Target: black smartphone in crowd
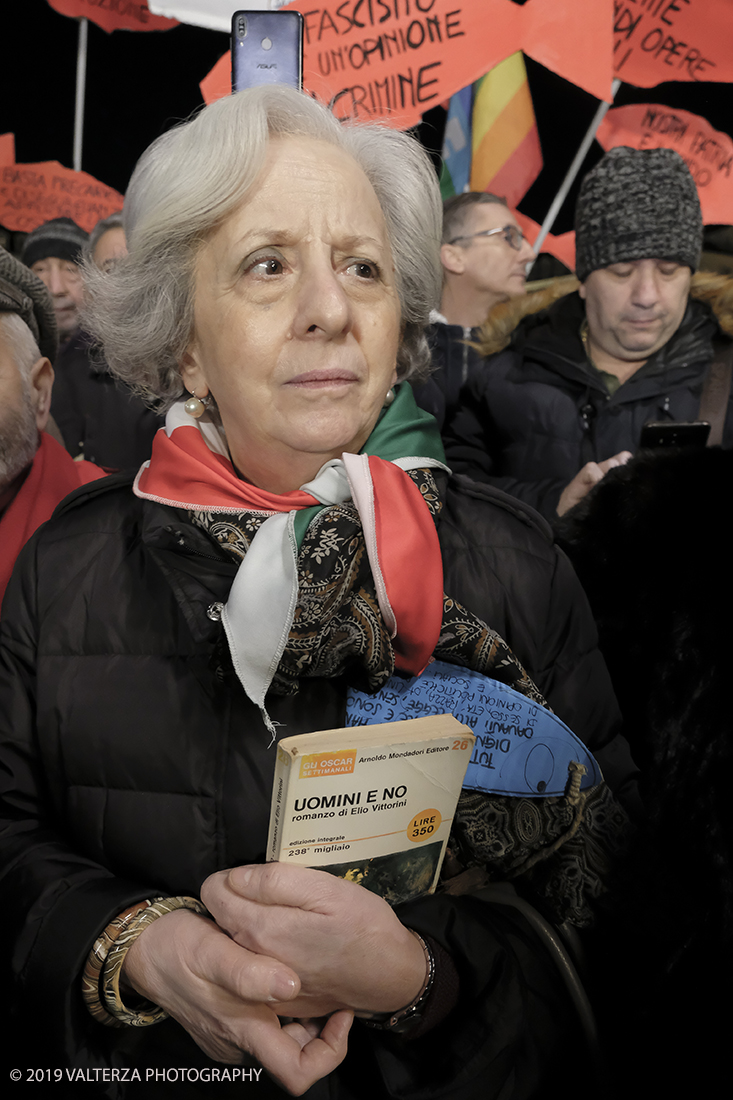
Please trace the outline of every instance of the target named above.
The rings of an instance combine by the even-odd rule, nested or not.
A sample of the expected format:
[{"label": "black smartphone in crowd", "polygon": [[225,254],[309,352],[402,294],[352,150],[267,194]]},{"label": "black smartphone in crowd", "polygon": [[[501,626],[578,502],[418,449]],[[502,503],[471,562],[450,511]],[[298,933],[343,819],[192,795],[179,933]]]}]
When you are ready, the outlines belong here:
[{"label": "black smartphone in crowd", "polygon": [[303,18],[301,13],[296,11],[273,11],[248,10],[235,12],[232,17],[231,45],[232,67],[232,93],[267,83],[283,83],[302,90],[303,34]]},{"label": "black smartphone in crowd", "polygon": [[710,423],[706,421],[684,422],[663,422],[649,422],[642,427],[640,445],[640,449],[653,449],[673,447],[705,447],[710,433]]}]

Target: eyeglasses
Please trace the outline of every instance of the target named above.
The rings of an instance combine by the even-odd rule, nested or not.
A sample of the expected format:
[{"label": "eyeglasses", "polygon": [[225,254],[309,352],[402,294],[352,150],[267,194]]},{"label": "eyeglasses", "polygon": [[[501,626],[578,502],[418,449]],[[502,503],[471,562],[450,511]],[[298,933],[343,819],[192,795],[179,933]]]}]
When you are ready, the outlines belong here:
[{"label": "eyeglasses", "polygon": [[506,241],[513,249],[519,251],[525,238],[521,229],[512,225],[478,232],[470,235],[456,237],[446,243],[451,245],[463,240],[469,240],[480,237],[490,237],[497,234],[503,234]]}]

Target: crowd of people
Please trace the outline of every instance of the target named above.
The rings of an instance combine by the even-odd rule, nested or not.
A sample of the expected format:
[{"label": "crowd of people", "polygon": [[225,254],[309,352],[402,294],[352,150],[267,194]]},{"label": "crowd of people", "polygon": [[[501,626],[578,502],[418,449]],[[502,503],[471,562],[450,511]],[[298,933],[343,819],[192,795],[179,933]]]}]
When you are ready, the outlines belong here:
[{"label": "crowd of people", "polygon": [[[733,903],[723,668],[729,654],[723,496],[730,470],[733,317],[730,279],[698,272],[703,226],[696,187],[681,157],[667,150],[612,149],[584,178],[576,208],[576,273],[535,291],[525,283],[535,253],[502,197],[468,192],[441,203],[433,165],[411,136],[362,123],[342,124],[307,95],[269,85],[220,100],[153,143],[136,166],[120,212],[86,233],[68,217],[44,223],[26,236],[19,257],[0,251],[0,596],[0,833],[5,1030],[36,1065],[85,1073],[85,1090],[112,1098],[227,1096],[253,1080],[264,1097],[306,1093],[315,1100],[554,1100],[582,1082],[597,1096],[681,1095],[700,1085],[701,1059],[714,1082],[726,1048],[712,988],[732,968]],[[438,891],[394,907],[361,886],[321,870],[265,861],[276,743],[282,736],[343,727],[352,690],[388,697],[395,678],[419,678],[435,659],[503,683],[560,718],[592,753],[603,779],[581,794],[571,775],[563,796],[462,792]],[[708,447],[648,453],[640,440],[646,423],[709,422]]]}]

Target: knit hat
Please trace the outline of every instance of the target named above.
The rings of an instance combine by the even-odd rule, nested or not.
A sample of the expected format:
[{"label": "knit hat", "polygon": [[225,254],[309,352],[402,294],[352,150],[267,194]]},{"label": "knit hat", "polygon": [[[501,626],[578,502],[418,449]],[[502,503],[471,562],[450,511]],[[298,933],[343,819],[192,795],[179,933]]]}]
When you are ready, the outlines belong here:
[{"label": "knit hat", "polygon": [[694,271],[699,262],[702,245],[702,217],[697,190],[686,164],[677,152],[664,148],[639,150],[619,145],[611,149],[585,177],[581,186],[575,213],[576,255],[576,274],[582,283],[593,270],[616,263],[642,259],[670,260],[687,265]]},{"label": "knit hat", "polygon": [[51,297],[43,282],[27,267],[0,246],[0,313],[12,312],[17,313],[28,326],[38,345],[42,355],[48,357],[53,363],[57,350],[57,326]]},{"label": "knit hat", "polygon": [[89,234],[69,218],[63,217],[48,221],[30,232],[24,241],[21,258],[28,267],[32,267],[37,261],[52,257],[76,263],[80,262],[82,250],[88,239]]}]

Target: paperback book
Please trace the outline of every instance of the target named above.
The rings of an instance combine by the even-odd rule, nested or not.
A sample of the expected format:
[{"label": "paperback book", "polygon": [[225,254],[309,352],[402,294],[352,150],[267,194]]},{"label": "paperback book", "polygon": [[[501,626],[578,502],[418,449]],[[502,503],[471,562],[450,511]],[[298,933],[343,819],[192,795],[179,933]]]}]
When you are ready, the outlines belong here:
[{"label": "paperback book", "polygon": [[378,893],[393,905],[435,890],[462,784],[475,739],[470,729],[448,713],[400,721],[318,732],[285,738],[278,745],[268,840],[268,859],[315,867],[347,879]]}]

